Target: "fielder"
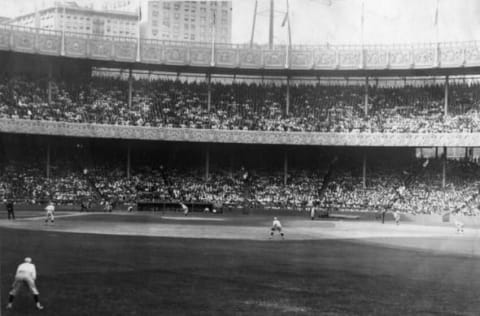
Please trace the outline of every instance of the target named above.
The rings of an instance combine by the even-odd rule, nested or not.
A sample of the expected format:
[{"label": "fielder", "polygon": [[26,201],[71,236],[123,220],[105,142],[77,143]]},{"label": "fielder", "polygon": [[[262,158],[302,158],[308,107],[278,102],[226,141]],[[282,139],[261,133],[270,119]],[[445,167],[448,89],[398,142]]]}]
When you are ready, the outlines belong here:
[{"label": "fielder", "polygon": [[180,203],[182,209],[185,217],[186,216],[187,216],[189,212],[189,210],[187,206],[183,203]]},{"label": "fielder", "polygon": [[282,231],[282,226],[280,222],[277,218],[278,217],[274,217],[270,233],[270,240],[273,236],[275,231],[278,231],[279,233],[283,240],[284,238],[284,233]]},{"label": "fielder", "polygon": [[15,297],[18,293],[23,284],[29,288],[33,295],[37,309],[41,311],[44,307],[40,304],[39,299],[39,293],[37,289],[35,284],[36,274],[36,269],[30,257],[26,257],[23,262],[17,268],[15,279],[13,283],[11,291],[9,293],[9,299],[7,309],[11,309],[13,305],[13,301]]},{"label": "fielder", "polygon": [[315,219],[316,211],[314,204],[312,201],[309,201],[308,205],[310,208],[310,214],[311,220],[314,220]]},{"label": "fielder", "polygon": [[14,204],[13,200],[9,199],[7,200],[6,201],[6,205],[8,220],[12,219],[15,220],[14,205]]},{"label": "fielder", "polygon": [[50,221],[53,225],[54,221],[54,217],[55,207],[53,203],[54,202],[49,202],[49,203],[45,209],[46,211],[46,216],[45,223],[48,224],[49,219]]},{"label": "fielder", "polygon": [[397,211],[396,210],[393,214],[395,221],[396,225],[399,225],[400,221],[400,213]]},{"label": "fielder", "polygon": [[457,231],[457,233],[464,233],[464,223],[457,219],[455,219],[454,223],[456,227]]}]

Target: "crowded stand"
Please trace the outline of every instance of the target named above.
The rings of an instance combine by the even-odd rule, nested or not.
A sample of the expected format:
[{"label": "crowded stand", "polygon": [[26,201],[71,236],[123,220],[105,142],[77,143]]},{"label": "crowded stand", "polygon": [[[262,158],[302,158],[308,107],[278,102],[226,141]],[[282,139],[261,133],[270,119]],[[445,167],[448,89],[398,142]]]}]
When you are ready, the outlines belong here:
[{"label": "crowded stand", "polygon": [[364,114],[364,86],[358,85],[291,84],[289,111],[286,115],[285,86],[271,83],[229,83],[213,82],[211,86],[211,108],[207,106],[208,85],[204,82],[186,82],[163,79],[150,80],[138,78],[133,82],[131,107],[128,106],[128,81],[117,78],[95,76],[84,82],[53,81],[51,92],[51,103],[48,102],[48,82],[44,79],[36,79],[23,76],[4,76],[0,82],[0,118],[24,119],[134,126],[236,130],[327,132],[388,132],[397,133],[480,132],[480,104],[479,83],[456,82],[449,85],[450,94],[448,114],[444,115],[444,84],[406,85],[399,87],[369,86],[368,115]]},{"label": "crowded stand", "polygon": [[[446,211],[456,210],[471,215],[477,215],[479,202],[478,197],[480,182],[480,168],[478,164],[465,161],[449,161],[448,167],[449,181],[444,189],[441,185],[441,159],[432,159],[427,168],[403,170],[379,165],[368,174],[367,185],[364,190],[360,173],[340,166],[336,169],[324,195],[320,199],[318,193],[326,170],[292,170],[288,175],[288,182],[284,186],[282,173],[268,170],[252,170],[249,182],[244,181],[242,175],[245,171],[241,169],[230,171],[220,169],[212,172],[206,182],[200,169],[168,169],[168,182],[163,178],[161,169],[144,166],[138,167],[129,179],[120,168],[97,167],[86,170],[75,170],[69,167],[54,168],[51,175],[48,179],[40,166],[30,163],[8,165],[0,177],[0,195],[5,199],[14,199],[20,203],[40,204],[52,200],[59,204],[79,205],[85,201],[114,201],[121,204],[132,204],[142,200],[151,200],[173,202],[198,202],[237,208],[250,207],[270,209],[291,209],[303,211],[311,201],[323,210],[373,211],[390,210],[394,209],[413,214],[441,214]],[[402,187],[401,199],[395,199],[398,191]]]}]

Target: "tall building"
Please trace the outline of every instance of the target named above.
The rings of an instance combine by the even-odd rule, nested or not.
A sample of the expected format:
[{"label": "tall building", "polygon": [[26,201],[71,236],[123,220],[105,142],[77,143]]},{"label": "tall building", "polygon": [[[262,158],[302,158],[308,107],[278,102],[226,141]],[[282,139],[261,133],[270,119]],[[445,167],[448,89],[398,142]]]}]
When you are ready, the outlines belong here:
[{"label": "tall building", "polygon": [[95,10],[90,7],[82,7],[73,2],[60,3],[19,16],[10,21],[11,24],[23,26],[54,30],[62,30],[69,32],[107,36],[138,37],[138,14],[135,12],[113,11],[105,11]]},{"label": "tall building", "polygon": [[10,20],[12,20],[8,17],[0,16],[0,24],[3,24],[10,23]]},{"label": "tall building", "polygon": [[214,35],[216,43],[230,43],[232,30],[232,1],[194,1],[172,0],[152,0],[147,3],[147,12],[145,32],[145,37],[150,39],[205,42],[211,42]]},{"label": "tall building", "polygon": [[104,2],[101,6],[102,10],[117,11],[124,11],[137,12],[139,6],[141,2],[140,0],[109,0]]}]

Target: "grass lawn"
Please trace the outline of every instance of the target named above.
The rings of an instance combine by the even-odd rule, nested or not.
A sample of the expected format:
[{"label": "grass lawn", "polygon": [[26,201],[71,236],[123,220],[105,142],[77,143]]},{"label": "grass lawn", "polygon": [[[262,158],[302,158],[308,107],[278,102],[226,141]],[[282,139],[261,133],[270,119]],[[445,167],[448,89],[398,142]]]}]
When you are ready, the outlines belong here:
[{"label": "grass lawn", "polygon": [[[440,254],[370,245],[363,242],[322,240],[304,241],[249,241],[91,235],[0,228],[1,290],[1,315],[280,315],[480,315],[480,259],[474,257]],[[16,300],[12,311],[5,310],[6,300],[16,267],[25,256],[31,256],[38,269],[37,284],[45,311],[35,311],[32,298],[24,292]]]}]

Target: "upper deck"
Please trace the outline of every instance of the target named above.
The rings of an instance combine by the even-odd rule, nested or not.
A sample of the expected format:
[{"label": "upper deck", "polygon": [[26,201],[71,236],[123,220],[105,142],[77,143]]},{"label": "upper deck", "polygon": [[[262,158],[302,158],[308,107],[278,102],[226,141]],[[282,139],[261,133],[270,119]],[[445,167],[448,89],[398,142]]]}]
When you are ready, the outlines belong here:
[{"label": "upper deck", "polygon": [[480,69],[480,42],[460,42],[394,45],[337,46],[333,45],[315,46],[276,46],[272,49],[261,46],[250,47],[245,45],[182,42],[151,40],[121,37],[100,36],[22,27],[10,25],[0,25],[0,50],[34,54],[84,59],[105,63],[112,62],[121,64],[125,67],[141,69],[159,69],[206,73],[233,73],[257,75],[314,76],[328,75],[333,76],[372,76],[431,75],[477,73]]}]

